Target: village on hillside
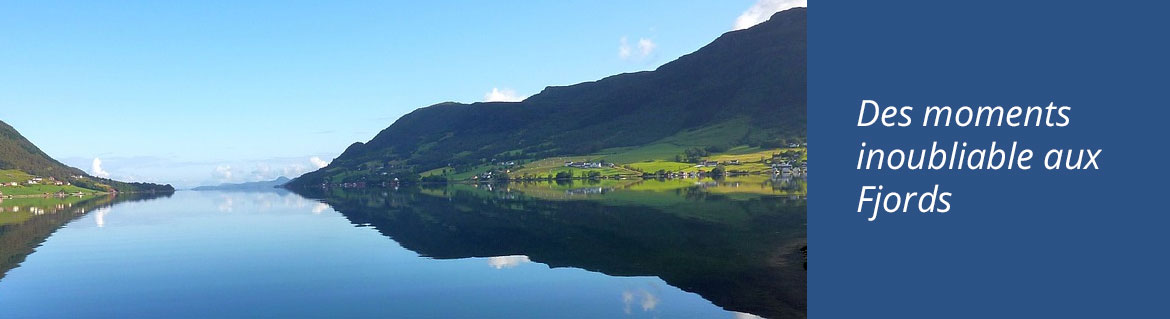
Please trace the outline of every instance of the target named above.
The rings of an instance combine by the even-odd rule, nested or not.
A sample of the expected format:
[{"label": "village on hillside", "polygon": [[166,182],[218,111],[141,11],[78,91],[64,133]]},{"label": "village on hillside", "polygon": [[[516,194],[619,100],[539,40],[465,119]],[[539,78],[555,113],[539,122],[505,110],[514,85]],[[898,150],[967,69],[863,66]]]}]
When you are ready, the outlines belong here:
[{"label": "village on hillside", "polygon": [[[76,186],[67,180],[61,180],[54,177],[44,177],[33,175],[17,170],[0,170],[0,198],[13,198],[17,196],[55,197],[80,196],[96,193],[95,191]],[[84,179],[84,176],[70,176],[76,180]]]},{"label": "village on hillside", "polygon": [[715,154],[699,149],[690,149],[676,157],[674,161],[653,160],[622,164],[611,161],[602,156],[558,157],[535,160],[514,160],[502,161],[492,160],[485,164],[475,167],[446,167],[421,173],[422,182],[478,182],[550,180],[591,179],[672,178],[702,178],[751,175],[769,175],[773,178],[804,178],[807,173],[807,144],[793,144],[786,148],[729,152]]}]

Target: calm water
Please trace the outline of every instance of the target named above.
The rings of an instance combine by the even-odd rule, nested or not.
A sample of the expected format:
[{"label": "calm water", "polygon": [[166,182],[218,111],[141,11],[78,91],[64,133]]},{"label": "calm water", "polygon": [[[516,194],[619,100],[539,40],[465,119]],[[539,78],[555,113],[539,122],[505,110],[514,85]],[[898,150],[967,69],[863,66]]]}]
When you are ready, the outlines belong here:
[{"label": "calm water", "polygon": [[337,190],[301,195],[284,192],[181,192],[164,197],[12,200],[0,204],[0,317],[335,317],[548,318],[712,318],[803,317],[805,310],[805,265],[800,249],[806,245],[803,184],[709,182],[697,184],[693,181],[609,181],[593,184],[457,185],[439,188]]}]

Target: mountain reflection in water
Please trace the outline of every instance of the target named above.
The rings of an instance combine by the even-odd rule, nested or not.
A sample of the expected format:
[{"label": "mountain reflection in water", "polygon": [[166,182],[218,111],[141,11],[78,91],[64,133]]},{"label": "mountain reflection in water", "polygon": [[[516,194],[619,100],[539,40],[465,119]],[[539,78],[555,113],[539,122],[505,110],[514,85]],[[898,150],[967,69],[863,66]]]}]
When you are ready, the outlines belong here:
[{"label": "mountain reflection in water", "polygon": [[104,225],[104,216],[114,204],[170,197],[170,193],[164,194],[144,193],[140,194],[106,195],[102,196],[28,198],[0,199],[0,235],[0,279],[4,278],[8,271],[19,266],[37,247],[56,231],[68,223],[89,213],[95,211],[96,224],[100,227]]},{"label": "mountain reflection in water", "polygon": [[[806,265],[801,250],[806,244],[806,209],[803,180],[773,184],[684,180],[658,181],[605,181],[593,183],[557,183],[553,182],[465,185],[392,189],[379,188],[314,190],[303,195],[326,202],[356,225],[372,226],[404,247],[424,256],[440,259],[487,257],[491,267],[504,268],[531,261],[555,267],[576,267],[613,276],[658,276],[670,285],[695,293],[728,310],[770,317],[804,317],[806,308]],[[646,291],[630,291],[622,295],[628,309],[655,305],[653,295]]]},{"label": "mountain reflection in water", "polygon": [[764,179],[691,180],[605,180],[581,183],[460,184],[437,187],[318,189],[300,195],[286,192],[183,192],[157,200],[142,196],[4,200],[0,217],[0,313],[14,317],[461,317],[568,317],[583,318],[610,317],[797,318],[806,316],[806,276],[802,248],[806,247],[804,181]]}]

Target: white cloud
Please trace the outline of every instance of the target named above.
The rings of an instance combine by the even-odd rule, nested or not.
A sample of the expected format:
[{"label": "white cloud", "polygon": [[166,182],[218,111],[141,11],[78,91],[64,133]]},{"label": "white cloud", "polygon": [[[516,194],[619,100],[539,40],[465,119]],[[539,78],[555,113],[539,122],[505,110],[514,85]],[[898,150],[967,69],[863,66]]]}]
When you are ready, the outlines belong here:
[{"label": "white cloud", "polygon": [[643,59],[651,56],[658,46],[652,39],[646,38],[640,38],[636,45],[637,52],[634,51],[635,48],[629,43],[629,38],[624,36],[619,39],[618,57],[624,60],[629,60],[634,58]]},{"label": "white cloud", "polygon": [[262,163],[256,164],[256,168],[252,171],[251,176],[253,180],[269,180],[273,178],[274,172],[270,166],[266,164]]},{"label": "white cloud", "polygon": [[781,11],[796,7],[807,7],[807,0],[758,0],[755,4],[740,15],[735,21],[733,30],[739,30],[748,28],[765,21],[770,18],[772,14]]},{"label": "white cloud", "polygon": [[102,162],[100,158],[95,157],[92,162],[91,171],[90,173],[95,176],[105,178],[110,178],[110,173],[106,171],[102,168]]},{"label": "white cloud", "polygon": [[638,46],[641,56],[645,57],[650,55],[657,48],[657,44],[651,40],[646,38],[641,38],[638,43]]},{"label": "white cloud", "polygon": [[[273,165],[265,162],[256,163],[254,168],[250,175],[250,181],[269,181],[281,177],[295,178],[305,173],[307,168],[306,165],[294,163],[290,164],[272,163],[278,166],[273,168]],[[313,162],[311,158],[309,162]]]},{"label": "white cloud", "polygon": [[492,267],[496,269],[512,268],[524,263],[530,262],[530,258],[526,256],[522,255],[511,255],[507,256],[488,257],[488,264]]},{"label": "white cloud", "polygon": [[514,90],[505,88],[506,89],[493,88],[492,90],[484,95],[484,102],[518,102],[522,101],[526,98],[517,94]]},{"label": "white cloud", "polygon": [[[112,178],[124,181],[165,183],[180,189],[184,189],[199,186],[216,185],[227,182],[242,182],[269,181],[281,176],[294,178],[318,168],[308,159],[313,156],[328,160],[333,158],[336,154],[326,153],[307,153],[302,155],[283,157],[249,158],[245,159],[204,161],[182,160],[171,157],[155,157],[143,156],[123,157],[108,155],[100,156],[101,170],[110,174]],[[81,168],[88,174],[97,177],[91,168],[95,157],[67,157],[59,160],[70,166]],[[224,181],[227,172],[217,172],[217,166],[225,166],[220,170],[226,170],[230,167],[231,174],[230,181]]]},{"label": "white cloud", "polygon": [[309,162],[315,167],[319,169],[325,167],[329,165],[329,162],[323,160],[319,157],[315,156],[309,158]]},{"label": "white cloud", "polygon": [[305,173],[306,173],[306,167],[300,164],[293,164],[284,168],[283,169],[283,176],[291,178],[297,177]]},{"label": "white cloud", "polygon": [[221,182],[226,182],[232,180],[232,169],[230,165],[220,165],[215,168],[212,175]]}]

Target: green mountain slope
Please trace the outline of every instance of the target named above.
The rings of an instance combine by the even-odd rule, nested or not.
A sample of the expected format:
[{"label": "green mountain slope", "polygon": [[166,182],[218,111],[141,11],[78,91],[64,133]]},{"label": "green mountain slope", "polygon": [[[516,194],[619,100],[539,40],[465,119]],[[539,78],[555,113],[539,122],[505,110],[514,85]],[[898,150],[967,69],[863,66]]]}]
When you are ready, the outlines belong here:
[{"label": "green mountain slope", "polygon": [[67,166],[53,159],[25,138],[11,126],[0,120],[0,169],[16,169],[34,175],[64,179],[72,175],[85,175],[82,170]]},{"label": "green mountain slope", "polygon": [[68,181],[72,184],[80,187],[95,190],[116,190],[120,192],[174,192],[174,188],[169,185],[162,185],[146,183],[129,183],[90,176],[82,170],[65,165],[47,155],[8,124],[0,120],[0,170],[17,170],[28,174],[45,178],[52,178],[63,181]]},{"label": "green mountain slope", "polygon": [[806,8],[796,8],[777,13],[768,21],[748,29],[728,32],[706,46],[652,71],[616,75],[596,81],[561,87],[549,87],[519,103],[443,103],[416,110],[402,117],[367,143],[354,143],[327,167],[294,180],[291,187],[346,180],[356,172],[376,167],[389,169],[390,175],[416,173],[440,167],[477,165],[491,160],[536,159],[555,156],[611,153],[615,150],[634,151],[639,147],[658,144],[703,131],[703,141],[692,141],[692,146],[777,146],[786,140],[803,140],[806,132]]}]

